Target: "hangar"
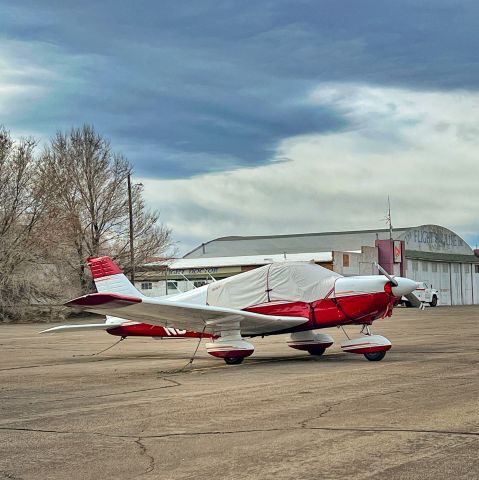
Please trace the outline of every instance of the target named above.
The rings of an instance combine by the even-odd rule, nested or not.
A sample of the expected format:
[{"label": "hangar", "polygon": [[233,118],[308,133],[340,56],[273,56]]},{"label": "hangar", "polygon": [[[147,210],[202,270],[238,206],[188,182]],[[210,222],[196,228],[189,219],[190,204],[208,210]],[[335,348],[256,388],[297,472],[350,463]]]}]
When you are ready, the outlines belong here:
[{"label": "hangar", "polygon": [[168,268],[158,263],[146,264],[144,271],[137,274],[137,285],[147,294],[161,295],[187,290],[211,281],[229,276],[276,261],[312,261],[343,275],[369,275],[378,273],[373,263],[378,262],[391,273],[430,283],[440,294],[439,303],[443,305],[458,305],[479,304],[479,251],[471,248],[459,235],[444,227],[436,225],[423,225],[413,227],[354,231],[258,236],[234,236],[218,238],[202,244],[181,258],[170,262]]}]

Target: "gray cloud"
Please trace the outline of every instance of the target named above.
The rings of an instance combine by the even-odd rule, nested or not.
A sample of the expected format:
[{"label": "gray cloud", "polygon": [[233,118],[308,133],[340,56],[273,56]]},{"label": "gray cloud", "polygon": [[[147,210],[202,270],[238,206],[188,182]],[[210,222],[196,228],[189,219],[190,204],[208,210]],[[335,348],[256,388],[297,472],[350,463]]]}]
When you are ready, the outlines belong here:
[{"label": "gray cloud", "polygon": [[[270,234],[385,227],[388,194],[392,198],[394,226],[405,226],[435,223],[454,229],[474,246],[478,239],[479,223],[475,207],[479,199],[477,184],[477,150],[479,139],[464,138],[462,131],[477,124],[479,115],[475,106],[479,100],[479,94],[456,92],[419,92],[410,90],[339,84],[319,85],[311,97],[312,102],[321,102],[337,109],[359,128],[327,134],[295,136],[282,141],[275,155],[291,159],[285,162],[173,181],[144,180],[150,203],[160,209],[182,244],[183,253],[206,240],[220,236]],[[448,130],[437,130],[437,123],[448,122]],[[395,132],[394,142],[390,140],[390,130]]]},{"label": "gray cloud", "polygon": [[474,46],[477,41],[479,5],[471,1],[386,2],[382,1],[216,2],[165,2],[141,1],[132,6],[114,1],[96,2],[17,2],[0,0],[3,12],[1,30],[13,58],[49,72],[55,79],[45,83],[45,91],[32,101],[27,93],[18,92],[17,99],[30,98],[20,109],[10,111],[0,120],[12,129],[28,130],[48,136],[57,129],[84,122],[93,123],[129,156],[142,176],[182,178],[203,173],[267,164],[273,160],[275,149],[282,139],[303,134],[343,131],[354,128],[347,117],[323,104],[310,105],[305,98],[317,83],[345,81],[431,90],[477,89],[479,75]]}]

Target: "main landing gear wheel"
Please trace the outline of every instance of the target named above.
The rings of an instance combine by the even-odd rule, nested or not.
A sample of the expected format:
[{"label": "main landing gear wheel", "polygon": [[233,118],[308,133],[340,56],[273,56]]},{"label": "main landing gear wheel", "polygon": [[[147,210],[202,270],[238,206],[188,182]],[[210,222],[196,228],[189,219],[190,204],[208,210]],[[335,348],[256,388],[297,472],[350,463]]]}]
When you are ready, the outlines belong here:
[{"label": "main landing gear wheel", "polygon": [[244,359],[244,357],[225,357],[224,360],[226,364],[231,365],[237,365],[242,363]]},{"label": "main landing gear wheel", "polygon": [[325,352],[326,348],[322,347],[311,347],[307,349],[308,353],[313,356],[321,356]]},{"label": "main landing gear wheel", "polygon": [[378,352],[370,353],[365,353],[364,355],[367,360],[372,361],[380,361],[385,357],[386,353],[386,351],[382,351]]}]

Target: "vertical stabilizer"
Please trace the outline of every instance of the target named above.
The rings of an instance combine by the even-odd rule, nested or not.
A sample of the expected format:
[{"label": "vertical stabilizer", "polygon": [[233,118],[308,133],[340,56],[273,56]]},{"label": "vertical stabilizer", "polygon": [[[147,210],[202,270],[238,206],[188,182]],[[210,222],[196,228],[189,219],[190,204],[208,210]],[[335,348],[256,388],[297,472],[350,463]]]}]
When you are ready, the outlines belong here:
[{"label": "vertical stabilizer", "polygon": [[99,293],[114,293],[138,297],[142,297],[143,296],[121,271],[120,269],[110,257],[106,256],[102,257],[94,257],[88,258],[88,264],[94,280],[96,288]]}]

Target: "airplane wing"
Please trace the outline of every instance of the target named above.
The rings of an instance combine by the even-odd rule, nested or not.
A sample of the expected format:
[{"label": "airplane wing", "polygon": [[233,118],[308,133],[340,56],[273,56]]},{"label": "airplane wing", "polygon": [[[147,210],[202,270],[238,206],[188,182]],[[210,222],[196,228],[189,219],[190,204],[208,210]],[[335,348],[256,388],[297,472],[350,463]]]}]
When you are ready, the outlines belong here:
[{"label": "airplane wing", "polygon": [[184,329],[214,333],[231,328],[239,327],[243,335],[258,335],[290,328],[307,322],[309,318],[272,315],[266,315],[234,309],[204,305],[199,305],[144,297],[140,298],[117,294],[97,293],[83,296],[64,304],[70,307],[100,314],[109,315],[139,322],[166,327],[174,327]]}]

